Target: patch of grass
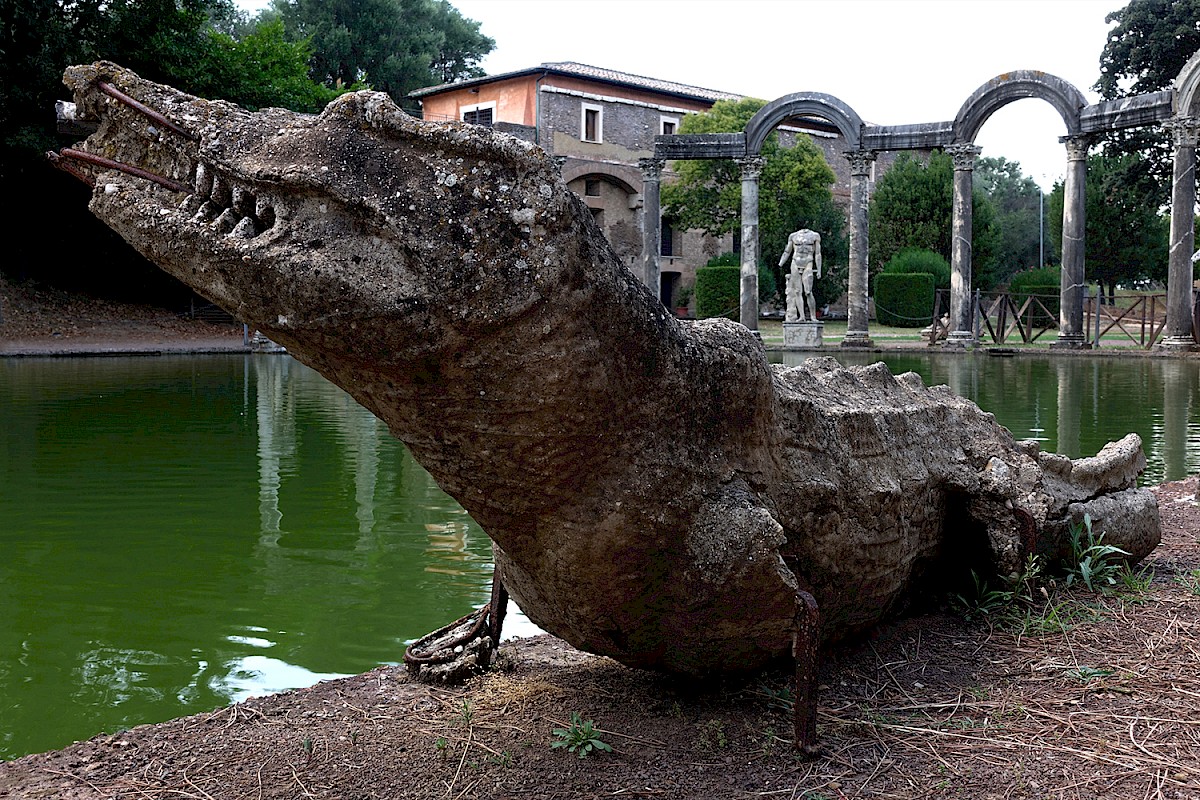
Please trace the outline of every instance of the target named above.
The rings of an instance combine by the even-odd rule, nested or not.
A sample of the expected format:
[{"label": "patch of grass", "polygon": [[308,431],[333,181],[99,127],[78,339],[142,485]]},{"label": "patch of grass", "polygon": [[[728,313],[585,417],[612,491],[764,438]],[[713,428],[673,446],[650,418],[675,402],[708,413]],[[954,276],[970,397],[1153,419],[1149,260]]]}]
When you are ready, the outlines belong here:
[{"label": "patch of grass", "polygon": [[1194,569],[1184,574],[1176,575],[1175,582],[1193,594],[1200,596],[1200,569]]},{"label": "patch of grass", "polygon": [[578,712],[571,712],[569,728],[556,728],[551,732],[554,738],[551,743],[551,749],[564,748],[583,759],[593,752],[612,752],[611,746],[601,740],[599,731],[595,728],[592,720],[583,720]]},{"label": "patch of grass", "polygon": [[972,570],[973,587],[966,595],[956,594],[951,601],[968,619],[985,616],[995,619],[1002,624],[1009,622],[1015,613],[1018,617],[1026,610],[1036,605],[1038,596],[1047,597],[1046,592],[1040,586],[1042,567],[1039,558],[1031,555],[1026,560],[1020,573],[1001,580],[998,585],[983,579]]},{"label": "patch of grass", "polygon": [[1123,599],[1141,603],[1145,601],[1155,576],[1155,571],[1150,566],[1144,566],[1135,572],[1133,568],[1127,563],[1123,563],[1117,575],[1118,593]]}]

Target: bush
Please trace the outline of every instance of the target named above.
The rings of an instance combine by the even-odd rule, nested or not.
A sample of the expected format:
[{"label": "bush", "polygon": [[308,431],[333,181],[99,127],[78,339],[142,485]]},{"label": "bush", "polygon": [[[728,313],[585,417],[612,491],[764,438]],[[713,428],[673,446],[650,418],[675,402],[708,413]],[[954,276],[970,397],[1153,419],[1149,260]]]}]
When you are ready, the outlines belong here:
[{"label": "bush", "polygon": [[706,266],[710,267],[723,266],[740,266],[740,254],[733,252],[727,252],[713,257],[707,262]]},{"label": "bush", "polygon": [[707,266],[697,269],[695,286],[696,310],[698,318],[706,318],[718,316],[724,316],[736,321],[740,319],[740,266]]},{"label": "bush", "polygon": [[932,323],[935,283],[933,275],[923,272],[911,274],[880,273],[876,278],[875,304],[876,318],[879,324],[897,327],[923,327]]},{"label": "bush", "polygon": [[1060,306],[1060,269],[1050,267],[1043,267],[1024,270],[1015,274],[1010,281],[1008,289],[1019,309],[1030,296],[1036,296],[1049,313],[1045,313],[1034,304],[1033,323],[1039,325],[1057,324]]},{"label": "bush", "polygon": [[933,277],[935,288],[949,290],[951,281],[951,266],[941,255],[930,250],[917,248],[907,248],[899,252],[885,265],[880,274],[928,274]]}]

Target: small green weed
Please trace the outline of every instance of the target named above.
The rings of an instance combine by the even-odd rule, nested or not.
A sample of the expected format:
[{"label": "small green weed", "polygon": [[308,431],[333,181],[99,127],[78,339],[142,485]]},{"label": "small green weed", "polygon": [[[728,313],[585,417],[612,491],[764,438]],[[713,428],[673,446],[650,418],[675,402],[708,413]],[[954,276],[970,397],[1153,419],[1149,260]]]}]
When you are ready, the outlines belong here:
[{"label": "small green weed", "polygon": [[724,721],[717,719],[711,719],[700,728],[699,743],[703,749],[724,749],[728,747],[728,740],[724,726]]},{"label": "small green weed", "polygon": [[791,688],[786,685],[782,685],[779,689],[774,689],[765,682],[760,682],[757,687],[758,693],[767,697],[769,706],[785,711],[791,711],[793,707],[793,694]]},{"label": "small green weed", "polygon": [[551,744],[551,749],[566,748],[569,752],[576,753],[581,760],[594,751],[612,752],[611,746],[599,739],[600,733],[595,727],[592,720],[583,720],[578,712],[571,712],[569,728],[554,728],[551,734],[555,737]]},{"label": "small green weed", "polygon": [[968,595],[956,594],[952,602],[968,618],[988,616],[1003,624],[1008,624],[1022,615],[1023,609],[1027,610],[1035,605],[1037,596],[1046,597],[1046,592],[1039,585],[1042,573],[1042,565],[1037,556],[1030,555],[1026,560],[1021,572],[1002,579],[1002,585],[996,586],[981,578],[977,573],[971,571],[973,586]]},{"label": "small green weed", "polygon": [[1114,674],[1114,670],[1108,669],[1097,668],[1086,666],[1081,666],[1076,669],[1066,671],[1067,675],[1074,678],[1083,684],[1087,684],[1093,680],[1100,679]]},{"label": "small green weed", "polygon": [[1185,574],[1175,576],[1175,582],[1195,595],[1200,595],[1200,569],[1194,569]]},{"label": "small green weed", "polygon": [[474,714],[473,707],[470,701],[466,699],[462,699],[462,706],[459,715],[465,727],[470,728],[473,722]]},{"label": "small green weed", "polygon": [[1118,572],[1117,579],[1120,586],[1120,594],[1130,600],[1141,601],[1148,592],[1155,577],[1155,571],[1150,566],[1144,566],[1135,572],[1128,563],[1124,563]]},{"label": "small green weed", "polygon": [[1117,557],[1130,555],[1125,551],[1113,545],[1103,544],[1103,534],[1095,535],[1092,528],[1091,516],[1085,513],[1082,524],[1072,524],[1070,529],[1071,561],[1067,564],[1066,583],[1068,588],[1079,582],[1090,591],[1095,592],[1108,591],[1116,585],[1121,566]]}]

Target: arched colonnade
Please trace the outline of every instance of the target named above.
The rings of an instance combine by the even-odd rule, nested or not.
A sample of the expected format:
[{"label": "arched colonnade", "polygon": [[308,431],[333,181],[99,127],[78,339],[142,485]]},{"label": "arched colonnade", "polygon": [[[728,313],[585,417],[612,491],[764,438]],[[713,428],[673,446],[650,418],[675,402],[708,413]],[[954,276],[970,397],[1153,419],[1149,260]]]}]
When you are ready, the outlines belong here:
[{"label": "arched colonnade", "polygon": [[973,142],[985,122],[1000,108],[1022,98],[1038,98],[1050,104],[1061,116],[1068,132],[1060,140],[1066,148],[1060,324],[1056,347],[1086,348],[1082,306],[1085,294],[1085,183],[1088,150],[1103,132],[1158,123],[1171,130],[1174,138],[1174,165],[1168,289],[1168,315],[1162,348],[1186,350],[1196,349],[1191,333],[1192,255],[1194,251],[1194,228],[1196,147],[1200,126],[1200,56],[1198,52],[1184,67],[1171,90],[1089,105],[1081,92],[1069,82],[1038,70],[1005,73],[980,86],[963,104],[953,121],[891,126],[867,125],[849,105],[829,94],[804,92],[783,96],[760,109],[742,133],[656,136],[653,157],[641,160],[644,214],[642,278],[653,291],[659,286],[660,176],[666,160],[732,158],[740,164],[742,181],[741,250],[741,322],[756,331],[758,316],[758,183],[763,163],[760,151],[768,134],[784,121],[795,116],[819,117],[837,127],[843,139],[851,176],[848,326],[842,347],[871,347],[868,322],[868,209],[872,167],[879,151],[942,149],[954,159],[950,346],[967,346],[974,342],[971,302],[972,171],[980,150]]}]

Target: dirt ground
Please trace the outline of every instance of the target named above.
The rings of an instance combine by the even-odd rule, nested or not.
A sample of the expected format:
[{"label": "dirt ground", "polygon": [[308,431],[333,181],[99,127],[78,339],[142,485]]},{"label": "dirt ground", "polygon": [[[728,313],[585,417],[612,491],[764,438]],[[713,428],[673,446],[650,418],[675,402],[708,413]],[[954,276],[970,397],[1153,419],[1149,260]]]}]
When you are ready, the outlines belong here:
[{"label": "dirt ground", "polygon": [[112,302],[64,292],[48,287],[26,284],[13,284],[0,275],[0,356],[28,355],[33,356],[197,352],[221,352],[244,350],[241,325],[217,325],[154,307]]},{"label": "dirt ground", "polygon": [[[412,682],[402,667],[384,666],[368,673],[157,725],[145,726],[0,764],[0,798],[129,798],[576,798],[971,798],[1200,798],[1200,511],[1196,477],[1158,487],[1164,542],[1145,562],[1142,578],[1105,595],[1055,588],[1020,614],[966,616],[951,606],[897,621],[824,655],[817,727],[825,753],[810,761],[792,750],[789,675],[786,669],[700,688],[621,666],[608,659],[582,654],[548,635],[504,644],[497,669],[459,688],[435,688]],[[554,744],[574,713],[596,725],[596,736],[613,749],[580,758]],[[45,331],[27,322],[29,332],[11,341],[45,340]],[[141,325],[179,325],[150,315]],[[4,295],[5,325],[16,315]]]}]

